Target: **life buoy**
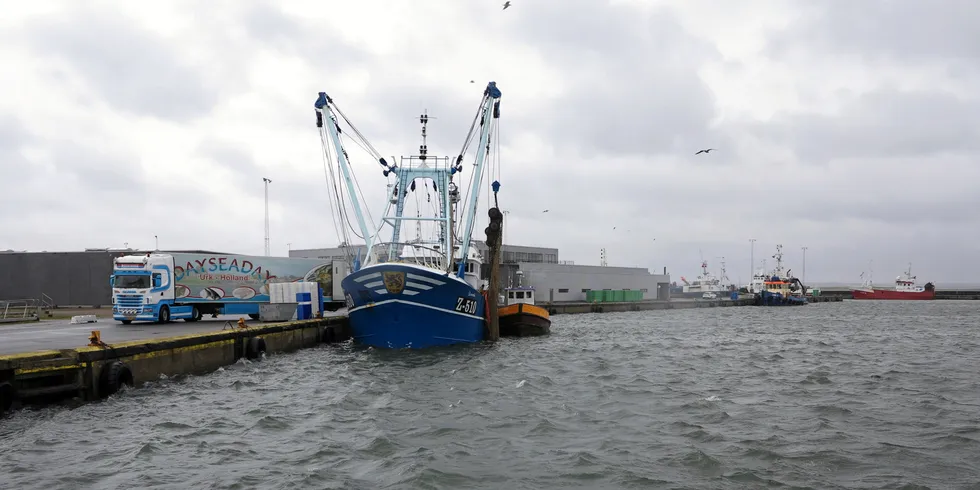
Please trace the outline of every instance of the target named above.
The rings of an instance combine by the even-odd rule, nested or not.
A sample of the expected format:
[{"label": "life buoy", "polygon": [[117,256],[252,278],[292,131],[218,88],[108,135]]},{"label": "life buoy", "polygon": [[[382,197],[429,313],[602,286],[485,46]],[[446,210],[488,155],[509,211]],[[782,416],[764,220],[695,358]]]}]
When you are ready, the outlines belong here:
[{"label": "life buoy", "polygon": [[104,398],[112,395],[118,392],[124,385],[131,387],[135,384],[131,369],[124,362],[117,360],[113,360],[103,365],[100,375],[99,395]]}]

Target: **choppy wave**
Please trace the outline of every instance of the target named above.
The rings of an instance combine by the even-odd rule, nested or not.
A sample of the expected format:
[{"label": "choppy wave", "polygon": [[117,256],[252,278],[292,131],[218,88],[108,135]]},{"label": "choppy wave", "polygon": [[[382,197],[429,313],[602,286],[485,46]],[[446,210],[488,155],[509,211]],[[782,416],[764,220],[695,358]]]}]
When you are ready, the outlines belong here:
[{"label": "choppy wave", "polygon": [[943,302],[908,304],[847,302],[785,309],[737,308],[556,316],[552,336],[538,339],[505,339],[497,344],[444,349],[433,352],[389,352],[344,345],[271,355],[261,362],[242,362],[209,375],[171,378],[73,409],[24,410],[0,422],[0,488],[34,489],[117,488],[596,488],[738,488],[772,486],[797,488],[959,488],[980,483],[980,387],[975,358],[980,342],[974,302]]}]

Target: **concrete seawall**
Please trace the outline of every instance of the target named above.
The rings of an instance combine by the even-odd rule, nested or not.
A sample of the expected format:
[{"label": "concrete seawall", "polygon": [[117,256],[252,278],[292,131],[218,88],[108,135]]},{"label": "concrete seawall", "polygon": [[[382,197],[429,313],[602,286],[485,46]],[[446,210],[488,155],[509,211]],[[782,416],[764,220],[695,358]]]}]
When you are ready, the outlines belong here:
[{"label": "concrete seawall", "polygon": [[50,350],[0,356],[0,414],[23,405],[56,403],[63,400],[88,401],[104,398],[118,391],[123,385],[136,386],[157,379],[162,375],[203,374],[234,363],[242,358],[257,359],[267,352],[287,352],[324,343],[343,341],[350,337],[345,316],[283,323],[250,325],[217,331],[171,337],[87,346],[72,349]]}]

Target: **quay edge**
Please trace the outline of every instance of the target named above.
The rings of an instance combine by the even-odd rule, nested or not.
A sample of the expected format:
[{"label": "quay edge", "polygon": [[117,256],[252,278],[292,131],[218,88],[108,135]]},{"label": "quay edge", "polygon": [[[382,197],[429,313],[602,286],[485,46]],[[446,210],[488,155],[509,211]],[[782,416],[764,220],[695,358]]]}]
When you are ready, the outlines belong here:
[{"label": "quay edge", "polygon": [[[604,302],[598,303],[578,302],[544,303],[540,306],[547,308],[552,315],[565,314],[642,311],[684,309],[742,306],[752,306],[756,303],[754,297],[744,295],[738,299],[734,300],[728,298],[708,299],[648,300],[629,302]],[[834,295],[827,296],[807,297],[809,303],[840,302],[844,298]]]},{"label": "quay edge", "polygon": [[288,352],[321,344],[339,342],[350,338],[346,316],[281,323],[248,325],[244,327],[164,338],[156,338],[68,349],[40,351],[0,356],[0,414],[25,405],[44,405],[68,400],[92,401],[107,397],[125,385],[136,386],[159,379],[161,375],[204,374],[235,363],[241,358],[252,359],[259,358],[266,352]]}]

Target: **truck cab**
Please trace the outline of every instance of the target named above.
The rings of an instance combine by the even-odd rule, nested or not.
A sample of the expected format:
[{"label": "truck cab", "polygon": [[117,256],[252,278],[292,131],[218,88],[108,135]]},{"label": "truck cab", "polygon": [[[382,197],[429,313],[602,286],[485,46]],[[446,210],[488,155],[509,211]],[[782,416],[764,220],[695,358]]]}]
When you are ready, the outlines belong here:
[{"label": "truck cab", "polygon": [[130,255],[116,258],[113,263],[113,274],[109,277],[112,293],[113,318],[127,325],[135,320],[166,323],[175,318],[182,318],[193,321],[199,318],[193,318],[191,309],[174,305],[175,296],[173,256],[149,253],[145,255]]}]

